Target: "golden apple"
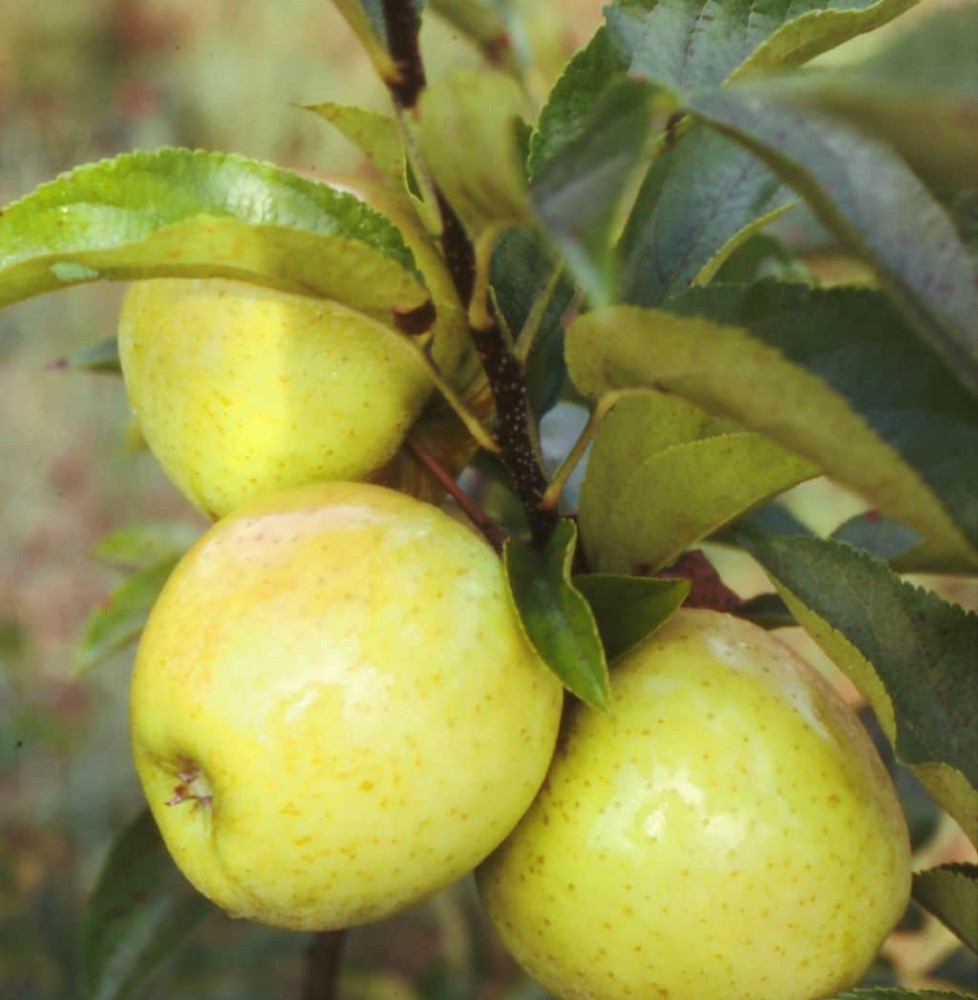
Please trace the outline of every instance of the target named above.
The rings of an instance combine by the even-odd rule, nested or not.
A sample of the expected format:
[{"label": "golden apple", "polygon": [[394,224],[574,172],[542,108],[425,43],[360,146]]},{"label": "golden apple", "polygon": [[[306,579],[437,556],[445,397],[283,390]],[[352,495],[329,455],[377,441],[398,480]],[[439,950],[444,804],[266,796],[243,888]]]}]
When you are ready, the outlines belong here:
[{"label": "golden apple", "polygon": [[479,872],[481,895],[502,937],[518,961],[552,993],[567,1000],[804,1000],[832,995],[859,980],[907,903],[910,883],[908,834],[890,779],[859,722],[824,679],[775,638],[749,623],[716,612],[684,610],[626,658],[613,672],[611,716],[579,708],[570,716],[542,792],[515,831]]},{"label": "golden apple", "polygon": [[561,686],[527,643],[511,604],[499,558],[480,537],[436,508],[376,485],[327,483],[262,498],[214,526],[182,559],[153,609],[139,647],[131,691],[131,733],[136,769],[164,839],[177,864],[196,887],[230,913],[273,925],[308,930],[335,928],[383,917],[464,875],[498,845],[530,804],[543,779],[554,747],[562,699]]},{"label": "golden apple", "polygon": [[[364,479],[393,457],[433,388],[428,374],[402,336],[378,321],[337,302],[295,295],[229,279],[151,279],[132,284],[122,306],[119,331],[120,358],[130,403],[152,452],[179,490],[197,507],[216,519],[251,499],[278,490],[317,481]],[[347,183],[332,185],[374,204],[398,225],[427,282],[437,309],[437,322],[427,337],[433,359],[448,376],[456,370],[468,344],[465,316],[444,263],[419,225],[377,190]]]}]

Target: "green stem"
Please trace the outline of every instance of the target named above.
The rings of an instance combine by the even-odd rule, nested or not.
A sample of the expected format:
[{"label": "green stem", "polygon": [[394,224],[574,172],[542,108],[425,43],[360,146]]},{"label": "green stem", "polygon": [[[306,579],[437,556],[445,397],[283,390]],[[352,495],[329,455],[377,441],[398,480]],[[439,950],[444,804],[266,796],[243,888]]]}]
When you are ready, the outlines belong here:
[{"label": "green stem", "polygon": [[563,264],[558,264],[554,269],[543,291],[533,305],[514,345],[514,352],[522,365],[526,365],[533,346],[542,326],[542,322],[553,299],[563,273]]}]

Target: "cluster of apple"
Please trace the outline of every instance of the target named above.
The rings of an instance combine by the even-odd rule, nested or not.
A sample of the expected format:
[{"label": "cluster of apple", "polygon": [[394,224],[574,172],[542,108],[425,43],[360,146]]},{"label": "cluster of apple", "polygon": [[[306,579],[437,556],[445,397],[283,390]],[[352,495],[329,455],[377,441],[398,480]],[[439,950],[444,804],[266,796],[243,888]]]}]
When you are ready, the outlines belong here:
[{"label": "cluster of apple", "polygon": [[[137,770],[168,848],[192,884],[232,914],[294,929],[334,929],[389,916],[477,868],[481,895],[506,944],[525,967],[554,993],[567,998],[807,998],[827,995],[858,980],[906,903],[909,880],[907,832],[889,779],[859,723],[826,682],[777,641],[753,625],[710,611],[681,611],[614,668],[611,714],[565,704],[560,682],[543,665],[522,631],[498,556],[475,532],[432,505],[363,481],[394,455],[431,390],[427,373],[394,330],[340,305],[221,279],[165,279],[134,284],[122,309],[120,351],[129,397],[149,446],[184,495],[218,521],[177,567],[155,607],[141,641],[132,686],[132,740]],[[443,372],[456,370],[468,347],[464,314],[441,259],[421,229],[399,221],[439,310],[429,349]]]}]

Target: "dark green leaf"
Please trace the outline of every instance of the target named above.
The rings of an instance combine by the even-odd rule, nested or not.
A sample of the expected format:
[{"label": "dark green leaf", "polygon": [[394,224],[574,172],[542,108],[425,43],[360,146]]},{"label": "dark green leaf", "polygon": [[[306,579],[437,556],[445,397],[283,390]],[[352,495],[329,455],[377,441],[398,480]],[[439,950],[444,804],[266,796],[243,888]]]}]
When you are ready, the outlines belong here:
[{"label": "dark green leaf", "polygon": [[392,311],[411,311],[428,301],[412,256],[394,223],[353,196],[270,165],[235,155],[165,148],[153,153],[134,153],[77,168],[7,207],[0,217],[0,306],[49,291],[101,278],[128,279],[167,276],[224,276],[337,300],[388,322]]},{"label": "dark green leaf", "polygon": [[848,0],[830,4],[822,0],[724,0],[723,4],[708,0],[617,0],[604,10],[616,46],[630,57],[629,74],[645,77],[677,94],[717,87],[731,76],[757,73],[777,67],[799,65],[850,38],[884,24],[913,5],[916,0]]},{"label": "dark green leaf", "polygon": [[797,622],[781,598],[776,594],[762,594],[744,602],[733,610],[734,615],[752,622],[766,629],[773,629],[797,626]]},{"label": "dark green leaf", "polygon": [[576,53],[553,88],[540,114],[537,126],[531,138],[528,168],[531,179],[549,162],[582,134],[592,114],[607,90],[627,69],[628,61],[615,47],[606,28],[601,27],[585,47]]},{"label": "dark green leaf", "polygon": [[110,337],[89,346],[65,358],[58,360],[51,365],[51,369],[64,370],[86,371],[96,373],[121,374],[117,337]]},{"label": "dark green leaf", "polygon": [[835,235],[873,268],[883,286],[948,362],[959,379],[978,394],[978,259],[969,255],[950,216],[901,158],[884,145],[841,122],[815,112],[801,111],[778,103],[775,90],[754,85],[697,96],[689,103],[695,113],[733,136],[760,155],[803,196]]},{"label": "dark green leaf", "polygon": [[915,900],[936,916],[963,942],[973,951],[978,952],[978,866],[971,864],[951,864],[913,875],[913,895]]},{"label": "dark green leaf", "polygon": [[901,580],[880,560],[836,541],[801,537],[764,538],[744,536],[744,546],[761,563],[795,617],[871,703],[884,730],[900,757],[974,840],[978,834],[978,729],[974,724],[974,707],[978,702],[978,616]]},{"label": "dark green leaf", "polygon": [[750,285],[763,280],[775,280],[786,283],[799,283],[811,286],[816,284],[813,274],[803,262],[793,255],[781,241],[767,233],[756,233],[735,248],[713,277],[713,281],[718,283]]},{"label": "dark green leaf", "polygon": [[543,660],[557,675],[569,690],[592,707],[607,711],[610,706],[608,669],[596,622],[586,599],[575,587],[570,578],[570,568],[577,542],[577,531],[572,521],[562,520],[542,553],[523,540],[511,538],[506,543],[504,559],[514,604],[528,638]]},{"label": "dark green leaf", "polygon": [[570,373],[580,391],[596,397],[615,389],[652,386],[683,395],[702,408],[769,436],[863,494],[880,510],[924,536],[929,564],[953,570],[978,565],[978,463],[978,408],[882,293],[864,289],[807,290],[804,286],[766,283],[748,289],[720,286],[691,290],[669,301],[669,312],[618,307],[581,316],[567,333],[567,359]]},{"label": "dark green leaf", "polygon": [[98,541],[91,550],[92,557],[106,565],[130,572],[148,569],[160,563],[180,557],[200,536],[203,528],[184,522],[170,521],[140,523],[124,527],[113,532]]},{"label": "dark green leaf", "polygon": [[627,185],[639,162],[650,128],[650,94],[644,84],[623,80],[609,88],[595,107],[580,135],[568,144],[536,174],[532,188],[532,200],[540,219],[562,253],[587,298],[594,305],[607,304],[615,298],[618,281],[618,267],[612,241],[617,212]]},{"label": "dark green leaf", "polygon": [[100,664],[136,640],[142,631],[152,606],[177,562],[179,558],[174,556],[153,564],[133,574],[112,591],[108,598],[90,614],[85,624],[83,635],[75,654],[75,670],[81,673]]},{"label": "dark green leaf", "polygon": [[160,838],[154,820],[145,809],[116,839],[101,873],[85,915],[82,934],[82,973],[87,1000],[119,1000],[141,996],[144,983],[214,909],[209,902],[188,884],[174,866]]},{"label": "dark green leaf", "polygon": [[875,512],[868,512],[857,515],[840,525],[832,534],[833,539],[864,550],[877,557],[886,561],[891,561],[909,552],[921,542],[920,534]]},{"label": "dark green leaf", "polygon": [[587,600],[594,615],[609,663],[614,663],[646,638],[661,625],[681,606],[689,591],[689,582],[681,579],[664,579],[604,574],[591,574],[574,577],[574,584]]},{"label": "dark green leaf", "polygon": [[[501,237],[494,251],[491,278],[496,305],[514,337],[518,337],[541,298],[547,292],[557,264],[550,249],[536,232],[527,228],[510,230]],[[572,300],[574,289],[569,279],[562,275],[552,292],[541,319],[528,361],[527,382],[534,411],[539,418],[557,403],[567,374],[563,358],[563,328],[562,319]]]},{"label": "dark green leaf", "polygon": [[758,158],[727,137],[700,125],[688,130],[659,154],[646,176],[622,238],[622,301],[653,307],[694,282],[706,283],[725,258],[742,242],[790,205],[796,198]]}]

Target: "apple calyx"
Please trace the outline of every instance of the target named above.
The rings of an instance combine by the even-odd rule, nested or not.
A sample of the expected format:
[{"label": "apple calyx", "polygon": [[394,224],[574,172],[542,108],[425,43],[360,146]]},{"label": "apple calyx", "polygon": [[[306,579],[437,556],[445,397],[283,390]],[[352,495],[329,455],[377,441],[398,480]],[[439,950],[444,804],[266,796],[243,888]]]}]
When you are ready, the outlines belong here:
[{"label": "apple calyx", "polygon": [[176,776],[179,782],[174,788],[174,794],[165,804],[170,807],[178,805],[189,800],[208,808],[212,808],[213,794],[210,784],[200,767],[195,764],[180,770]]}]

